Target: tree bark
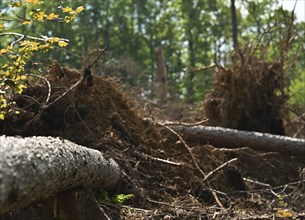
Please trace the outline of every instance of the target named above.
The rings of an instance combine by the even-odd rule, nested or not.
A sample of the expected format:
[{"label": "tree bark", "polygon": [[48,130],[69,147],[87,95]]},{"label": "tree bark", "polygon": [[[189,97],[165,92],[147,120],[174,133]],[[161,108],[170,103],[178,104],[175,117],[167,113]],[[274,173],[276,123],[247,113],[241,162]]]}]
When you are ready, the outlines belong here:
[{"label": "tree bark", "polygon": [[[193,68],[195,67],[195,52],[194,43],[194,39],[192,31],[191,24],[190,25],[187,30],[188,36],[188,43],[189,55],[189,59],[190,67]],[[187,95],[186,99],[188,103],[192,104],[194,100],[194,85],[193,81],[195,76],[195,73],[192,71],[187,71],[187,74],[188,80],[186,88],[187,88]],[[189,16],[190,21],[192,21],[193,17],[192,12],[191,10]]]},{"label": "tree bark", "polygon": [[235,0],[231,0],[231,18],[232,32],[232,36],[234,49],[236,49],[238,46],[238,30],[237,17],[236,13]]},{"label": "tree bark", "polygon": [[195,126],[191,127],[183,126],[176,126],[172,128],[178,132],[182,134],[189,141],[197,142],[206,144],[210,144],[221,147],[249,147],[253,149],[265,151],[278,152],[289,155],[301,156],[305,156],[305,140],[303,139],[292,138],[283,136],[267,134],[268,133],[249,132],[232,129],[223,128],[219,127],[201,126]]},{"label": "tree bark", "polygon": [[166,81],[167,75],[167,71],[165,63],[163,50],[162,47],[156,47],[155,49],[157,61],[157,69],[155,85],[155,92],[157,96],[158,102],[158,104],[162,105],[166,104],[167,100],[167,79]]},{"label": "tree bark", "polygon": [[0,205],[0,215],[13,209],[25,207],[36,201],[39,201],[57,193],[67,190],[78,188],[102,188],[105,190],[115,188],[121,177],[120,169],[114,160],[105,158],[99,151],[87,148],[62,139],[49,137],[31,137],[25,138],[0,136]]}]

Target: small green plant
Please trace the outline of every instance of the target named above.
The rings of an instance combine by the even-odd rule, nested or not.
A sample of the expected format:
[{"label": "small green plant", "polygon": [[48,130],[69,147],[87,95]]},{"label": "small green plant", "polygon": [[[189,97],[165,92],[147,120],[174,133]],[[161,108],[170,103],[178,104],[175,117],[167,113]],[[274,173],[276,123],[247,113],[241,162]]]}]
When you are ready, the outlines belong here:
[{"label": "small green plant", "polygon": [[288,204],[286,200],[286,197],[282,195],[279,194],[277,195],[279,200],[279,205],[283,207],[288,207]]},{"label": "small green plant", "polygon": [[123,194],[119,194],[114,196],[114,201],[120,205],[123,205],[124,202],[129,199],[134,197],[134,195],[132,194],[125,194],[127,195]]},{"label": "small green plant", "polygon": [[109,196],[108,192],[104,191],[105,190],[100,190],[101,196],[104,202],[109,203],[114,203],[119,205],[123,205],[125,201],[134,197],[134,195],[132,194],[118,194],[111,197],[112,196]]}]

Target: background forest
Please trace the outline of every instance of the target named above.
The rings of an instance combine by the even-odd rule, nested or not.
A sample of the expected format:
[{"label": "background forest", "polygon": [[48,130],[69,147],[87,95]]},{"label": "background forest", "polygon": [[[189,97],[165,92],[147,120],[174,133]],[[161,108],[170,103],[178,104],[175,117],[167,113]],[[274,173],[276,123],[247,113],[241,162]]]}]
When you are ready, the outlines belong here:
[{"label": "background forest", "polygon": [[[62,1],[62,5],[68,5],[72,7],[84,6],[85,10],[69,25],[56,22],[46,22],[37,26],[33,24],[27,29],[17,20],[8,23],[5,32],[15,32],[33,36],[57,36],[71,40],[69,46],[65,48],[59,48],[50,54],[36,54],[27,68],[43,71],[48,65],[36,65],[41,63],[45,64],[53,59],[57,59],[64,65],[76,68],[81,68],[83,64],[98,54],[96,49],[105,47],[108,43],[108,53],[92,71],[96,74],[117,77],[128,85],[139,88],[139,95],[154,98],[152,88],[156,71],[156,60],[155,47],[163,47],[167,71],[168,93],[169,100],[183,100],[192,103],[203,100],[205,94],[212,84],[213,78],[211,70],[191,71],[192,69],[211,65],[217,62],[224,66],[230,66],[230,52],[233,48],[231,17],[231,1],[213,0],[114,0],[100,1],[96,0],[82,1]],[[281,50],[283,40],[289,24],[291,12],[284,10],[276,0],[235,0],[238,30],[238,40],[241,47],[254,43],[261,34],[265,33],[261,43],[269,47],[267,57],[274,60],[278,57]],[[294,21],[294,37],[288,52],[286,62],[287,75],[290,80],[290,103],[298,107],[305,106],[305,42],[305,22]],[[51,12],[59,5],[59,1],[44,1],[43,10]],[[9,37],[1,37],[0,48],[4,47],[10,41]],[[1,0],[0,7],[2,11],[6,9],[10,1]],[[16,14],[12,17],[22,18],[23,14]],[[2,58],[0,62],[5,62]]]},{"label": "background forest", "polygon": [[[305,194],[304,188],[305,172],[305,118],[305,7],[301,18],[281,7],[284,1],[297,5],[297,0],[93,0],[86,1],[57,0],[0,0],[0,139],[3,156],[0,160],[4,165],[0,170],[0,204],[0,218],[7,219],[106,219],[204,219],[247,219],[304,218]],[[106,160],[113,159],[115,168],[101,167],[104,154]],[[76,144],[75,149],[70,147],[68,140]],[[103,172],[116,175],[100,177]],[[101,186],[101,182],[107,183],[111,182],[108,187]]]}]

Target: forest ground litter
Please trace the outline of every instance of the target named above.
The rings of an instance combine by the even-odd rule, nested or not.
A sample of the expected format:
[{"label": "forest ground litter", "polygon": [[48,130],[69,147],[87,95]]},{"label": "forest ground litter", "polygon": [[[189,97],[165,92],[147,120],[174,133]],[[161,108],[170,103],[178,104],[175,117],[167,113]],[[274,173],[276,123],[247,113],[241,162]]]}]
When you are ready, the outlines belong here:
[{"label": "forest ground litter", "polygon": [[[48,108],[43,108],[49,89],[43,81],[32,83],[16,101],[20,114],[10,116],[4,121],[0,123],[1,134],[11,135],[32,136],[36,135],[60,137],[70,140],[78,144],[103,151],[118,162],[124,174],[121,185],[115,193],[134,194],[133,198],[129,200],[122,206],[108,204],[99,197],[97,198],[107,217],[114,219],[145,219],[248,219],[258,218],[269,219],[291,217],[305,217],[304,158],[294,157],[271,152],[267,153],[252,150],[246,147],[233,149],[221,148],[207,144],[187,143],[199,167],[206,175],[233,158],[237,159],[212,175],[208,182],[202,183],[204,177],[194,164],[191,155],[176,135],[153,121],[157,119],[153,114],[154,110],[150,110],[144,114],[146,118],[150,114],[152,121],[144,120],[143,105],[136,105],[132,109],[131,104],[139,101],[123,93],[118,82],[113,79],[93,76],[93,86],[82,85],[70,91]],[[54,101],[75,84],[83,76],[80,71],[59,67],[51,66],[49,73],[45,78],[51,83],[51,96],[49,102]]]}]

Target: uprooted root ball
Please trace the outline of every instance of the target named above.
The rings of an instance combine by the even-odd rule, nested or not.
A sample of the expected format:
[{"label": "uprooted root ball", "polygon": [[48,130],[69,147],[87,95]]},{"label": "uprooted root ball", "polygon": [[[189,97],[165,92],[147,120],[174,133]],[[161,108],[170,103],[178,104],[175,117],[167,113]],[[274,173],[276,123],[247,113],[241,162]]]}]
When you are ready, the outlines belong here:
[{"label": "uprooted root ball", "polygon": [[240,54],[235,56],[231,69],[226,69],[220,66],[214,74],[216,78],[213,89],[206,97],[204,105],[205,114],[209,119],[211,125],[219,126],[243,130],[264,132],[282,135],[284,134],[283,123],[281,113],[281,108],[284,104],[287,98],[284,91],[285,77],[282,64],[278,62],[270,62],[261,60],[254,57],[249,54]]}]

